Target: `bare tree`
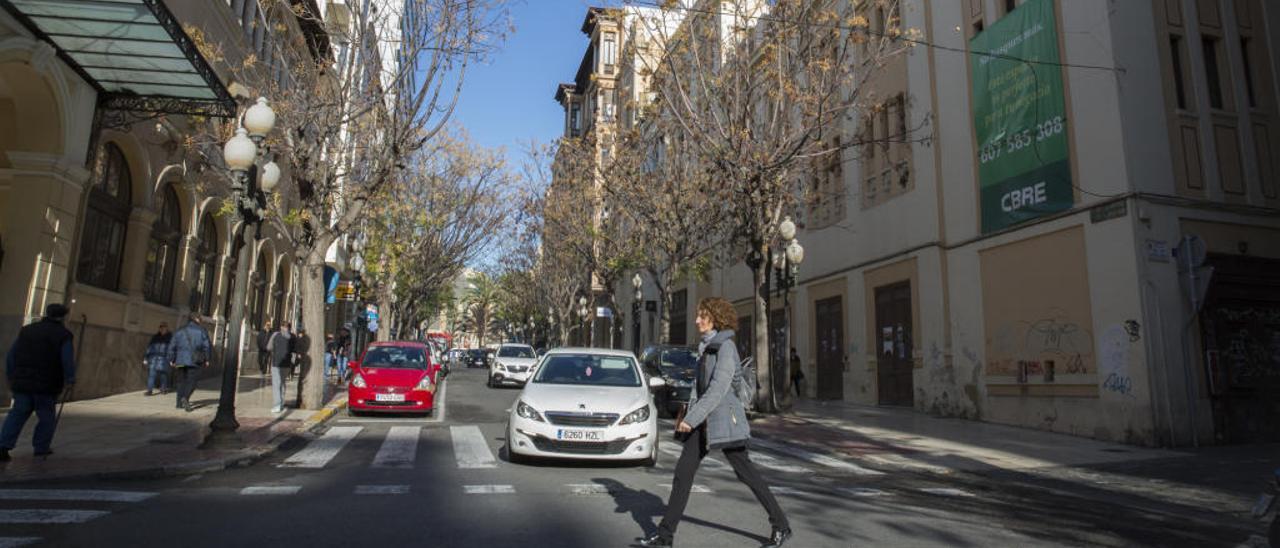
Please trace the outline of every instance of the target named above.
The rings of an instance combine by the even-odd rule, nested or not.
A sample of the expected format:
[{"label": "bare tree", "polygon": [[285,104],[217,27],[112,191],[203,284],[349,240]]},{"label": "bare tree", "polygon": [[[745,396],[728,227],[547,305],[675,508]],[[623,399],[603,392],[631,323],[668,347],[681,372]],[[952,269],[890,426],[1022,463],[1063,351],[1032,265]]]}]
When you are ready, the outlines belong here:
[{"label": "bare tree", "polygon": [[881,107],[864,84],[876,74],[887,58],[908,49],[901,40],[896,0],[876,0],[862,5],[874,5],[878,20],[873,28],[865,13],[855,12],[851,2],[843,0],[701,0],[687,3],[666,2],[663,8],[686,12],[678,30],[663,39],[667,51],[652,69],[660,120],[667,120],[668,134],[682,136],[685,148],[708,170],[707,192],[730,207],[727,237],[737,245],[727,262],[744,261],[754,274],[754,354],[760,377],[757,408],[768,411],[777,410],[776,393],[786,374],[775,375],[768,352],[769,262],[771,247],[778,246],[778,223],[807,199],[811,189],[798,183],[814,163],[847,149],[859,150],[865,136],[846,130],[854,118]]},{"label": "bare tree", "polygon": [[444,300],[440,297],[471,262],[483,256],[499,236],[492,228],[503,225],[511,212],[504,195],[510,183],[504,162],[498,154],[478,148],[457,130],[440,135],[435,142],[413,154],[399,184],[389,185],[367,208],[364,228],[369,274],[385,317],[382,329],[408,333],[437,312]]}]

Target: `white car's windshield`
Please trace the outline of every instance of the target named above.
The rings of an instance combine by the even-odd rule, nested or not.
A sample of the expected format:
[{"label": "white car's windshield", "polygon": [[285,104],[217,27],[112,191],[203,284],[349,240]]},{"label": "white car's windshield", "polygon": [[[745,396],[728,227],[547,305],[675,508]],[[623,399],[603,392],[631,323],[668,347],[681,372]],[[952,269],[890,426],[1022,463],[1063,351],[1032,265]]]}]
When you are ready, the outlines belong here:
[{"label": "white car's windshield", "polygon": [[633,359],[628,357],[581,354],[556,354],[544,358],[533,381],[535,383],[604,386],[633,387],[642,386]]},{"label": "white car's windshield", "polygon": [[527,358],[532,359],[536,357],[531,347],[509,346],[505,346],[499,349],[498,357],[517,358]]}]

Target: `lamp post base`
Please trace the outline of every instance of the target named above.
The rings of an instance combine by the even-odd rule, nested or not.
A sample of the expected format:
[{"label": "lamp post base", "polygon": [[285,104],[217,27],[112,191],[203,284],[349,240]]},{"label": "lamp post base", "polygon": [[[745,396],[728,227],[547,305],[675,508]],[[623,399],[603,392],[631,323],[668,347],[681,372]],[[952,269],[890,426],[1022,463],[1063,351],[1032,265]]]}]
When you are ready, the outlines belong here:
[{"label": "lamp post base", "polygon": [[246,447],[243,441],[235,431],[239,428],[239,424],[233,416],[225,416],[220,412],[210,424],[210,430],[199,447],[203,449],[240,449]]}]

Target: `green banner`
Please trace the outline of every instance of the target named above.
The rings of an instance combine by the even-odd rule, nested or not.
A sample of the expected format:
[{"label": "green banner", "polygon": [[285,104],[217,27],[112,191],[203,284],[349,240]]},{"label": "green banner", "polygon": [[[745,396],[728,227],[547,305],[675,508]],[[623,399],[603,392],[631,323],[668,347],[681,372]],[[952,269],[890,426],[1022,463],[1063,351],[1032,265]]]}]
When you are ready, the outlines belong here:
[{"label": "green banner", "polygon": [[1072,207],[1074,199],[1069,161],[1061,66],[1053,0],[1029,0],[969,41],[975,131],[979,146],[979,175],[981,198],[982,231],[986,233]]}]

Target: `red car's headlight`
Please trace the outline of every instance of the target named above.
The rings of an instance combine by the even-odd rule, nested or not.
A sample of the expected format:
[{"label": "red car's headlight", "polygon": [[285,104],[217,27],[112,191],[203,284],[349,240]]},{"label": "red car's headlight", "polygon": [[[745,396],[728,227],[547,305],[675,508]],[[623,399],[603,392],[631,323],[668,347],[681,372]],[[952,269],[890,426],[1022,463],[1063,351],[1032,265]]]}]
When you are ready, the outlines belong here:
[{"label": "red car's headlight", "polygon": [[430,392],[434,391],[434,384],[432,381],[431,374],[426,374],[415,387],[415,390],[424,390]]}]

